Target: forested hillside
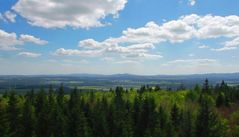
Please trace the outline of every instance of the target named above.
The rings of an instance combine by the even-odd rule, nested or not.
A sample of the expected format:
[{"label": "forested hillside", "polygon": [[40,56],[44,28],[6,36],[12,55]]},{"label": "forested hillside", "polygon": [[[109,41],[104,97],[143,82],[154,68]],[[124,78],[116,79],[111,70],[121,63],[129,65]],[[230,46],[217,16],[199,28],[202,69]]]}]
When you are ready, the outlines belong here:
[{"label": "forested hillside", "polygon": [[229,86],[223,81],[215,87],[209,86],[208,79],[201,85],[196,85],[193,90],[189,90],[183,88],[177,91],[171,91],[162,89],[158,86],[151,87],[149,86],[143,86],[139,89],[125,89],[121,87],[117,87],[116,89],[104,92],[84,92],[75,88],[70,94],[65,94],[63,84],[59,89],[55,89],[51,86],[47,90],[42,88],[39,92],[32,90],[23,95],[13,91],[10,91],[0,95],[0,137],[239,137],[239,88]]}]

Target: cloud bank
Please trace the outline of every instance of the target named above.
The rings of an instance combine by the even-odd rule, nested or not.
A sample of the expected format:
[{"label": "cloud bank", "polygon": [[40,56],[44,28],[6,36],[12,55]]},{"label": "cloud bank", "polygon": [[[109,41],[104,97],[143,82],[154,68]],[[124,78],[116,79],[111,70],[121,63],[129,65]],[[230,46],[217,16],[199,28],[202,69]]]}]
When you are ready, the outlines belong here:
[{"label": "cloud bank", "polygon": [[[152,49],[164,42],[168,42],[173,44],[177,43],[181,43],[193,39],[200,39],[198,40],[214,39],[223,37],[229,40],[224,43],[222,48],[218,49],[211,49],[214,51],[221,51],[232,50],[237,49],[237,46],[239,46],[239,16],[232,15],[230,16],[215,16],[211,15],[201,16],[194,14],[182,16],[176,20],[172,20],[164,23],[160,25],[152,21],[148,22],[145,26],[138,28],[129,28],[123,31],[121,36],[112,38],[112,36],[102,41],[97,41],[93,39],[87,39],[79,41],[78,49],[69,49],[61,48],[56,50],[55,54],[60,55],[72,55],[87,56],[116,55],[120,56],[124,58],[132,58],[137,59],[141,58],[158,59],[163,57],[160,55],[154,51]],[[203,45],[198,48],[209,48],[209,46]]]}]

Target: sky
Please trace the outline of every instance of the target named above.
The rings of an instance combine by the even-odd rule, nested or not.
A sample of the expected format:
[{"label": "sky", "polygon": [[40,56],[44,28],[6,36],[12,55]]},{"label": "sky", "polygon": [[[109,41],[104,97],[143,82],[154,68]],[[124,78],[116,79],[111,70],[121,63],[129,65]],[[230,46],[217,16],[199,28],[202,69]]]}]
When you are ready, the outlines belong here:
[{"label": "sky", "polygon": [[50,74],[67,74],[80,73],[103,74],[110,74],[127,73],[144,75],[171,74],[190,74],[239,72],[239,0],[0,0],[0,75],[13,75]]}]

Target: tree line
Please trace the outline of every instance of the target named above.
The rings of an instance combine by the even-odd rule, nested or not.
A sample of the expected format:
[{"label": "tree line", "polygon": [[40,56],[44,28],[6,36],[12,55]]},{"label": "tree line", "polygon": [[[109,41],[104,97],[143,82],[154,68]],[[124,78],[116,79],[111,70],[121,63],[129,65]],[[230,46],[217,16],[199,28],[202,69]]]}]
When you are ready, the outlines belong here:
[{"label": "tree line", "polygon": [[210,85],[207,79],[202,86],[196,85],[193,90],[185,89],[177,91],[170,91],[164,90],[157,86],[153,87],[143,86],[139,89],[125,89],[121,87],[117,87],[109,92],[83,92],[75,88],[70,94],[65,94],[63,85],[58,89],[54,89],[51,85],[47,91],[43,88],[38,91],[32,90],[23,95],[18,94],[13,91],[7,92],[0,96],[0,137],[239,137],[239,111],[235,111],[227,117],[220,111],[228,110],[238,104],[239,98],[239,87],[229,87],[224,81],[214,87]]}]

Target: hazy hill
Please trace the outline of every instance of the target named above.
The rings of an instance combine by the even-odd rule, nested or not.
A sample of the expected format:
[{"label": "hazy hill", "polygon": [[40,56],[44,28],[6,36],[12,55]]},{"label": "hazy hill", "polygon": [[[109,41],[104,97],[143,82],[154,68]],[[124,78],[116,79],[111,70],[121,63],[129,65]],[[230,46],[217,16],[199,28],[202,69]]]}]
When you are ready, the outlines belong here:
[{"label": "hazy hill", "polygon": [[118,86],[122,86],[128,88],[133,87],[138,88],[142,85],[159,85],[163,88],[169,88],[176,89],[183,84],[185,87],[192,88],[195,84],[199,84],[203,82],[208,77],[210,84],[214,85],[224,80],[230,85],[239,85],[239,73],[213,73],[211,74],[204,74],[182,75],[144,75],[122,74],[105,75],[97,74],[70,74],[48,75],[0,75],[0,89],[3,90],[11,88],[14,88],[18,90],[23,89],[27,89],[44,87],[48,87],[49,85],[58,86],[62,83],[64,84],[66,88],[73,88],[76,86],[80,88],[89,89],[107,89],[112,88]]}]

